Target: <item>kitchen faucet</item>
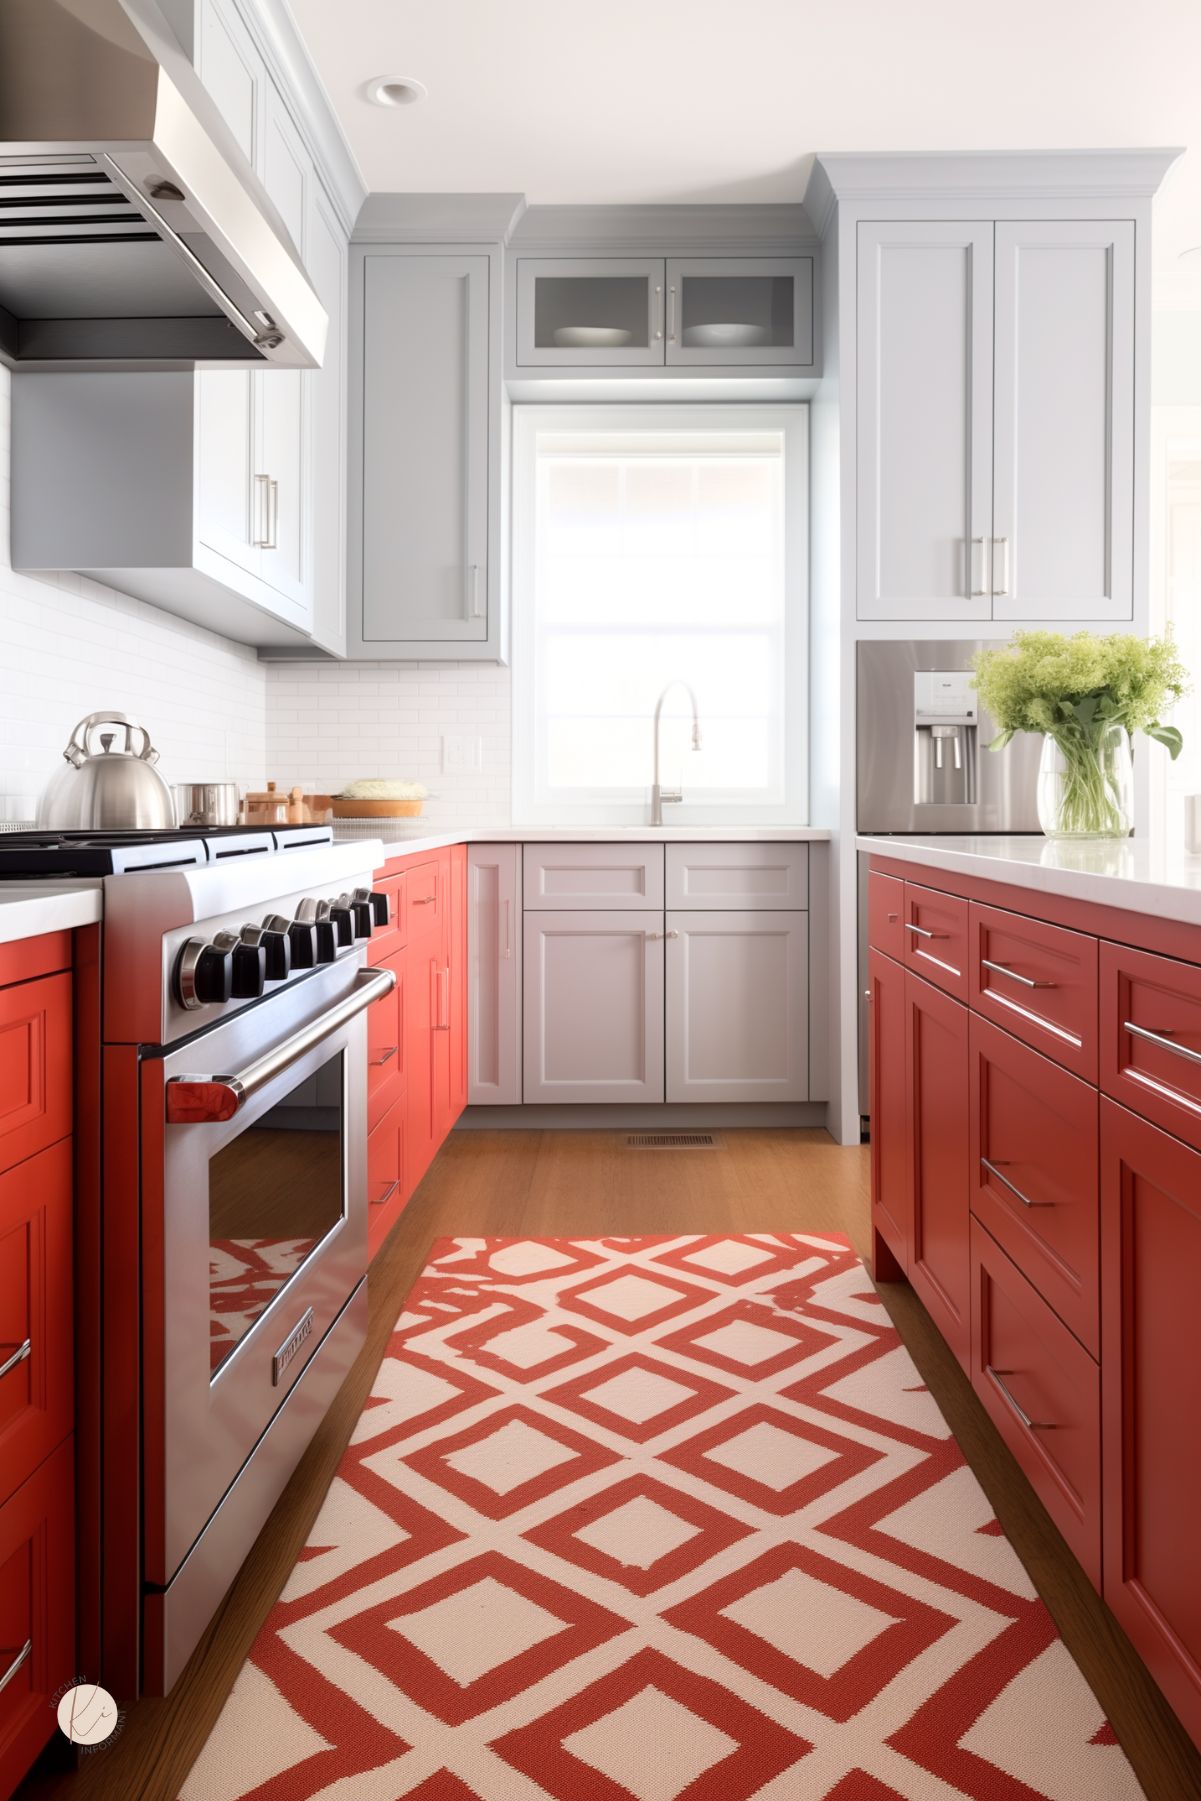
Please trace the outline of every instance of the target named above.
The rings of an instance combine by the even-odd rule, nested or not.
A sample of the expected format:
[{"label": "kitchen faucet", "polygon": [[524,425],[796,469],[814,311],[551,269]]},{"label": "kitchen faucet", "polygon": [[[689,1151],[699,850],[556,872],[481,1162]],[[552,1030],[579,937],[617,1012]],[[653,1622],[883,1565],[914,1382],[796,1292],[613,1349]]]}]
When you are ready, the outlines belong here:
[{"label": "kitchen faucet", "polygon": [[654,770],[652,791],[650,825],[660,827],[663,823],[663,803],[680,803],[683,799],[683,788],[663,789],[660,777],[660,758],[661,719],[664,702],[672,687],[678,685],[684,687],[690,699],[693,713],[692,746],[694,751],[701,749],[701,736],[698,705],[694,690],[688,683],[674,679],[664,687],[655,706],[653,727],[654,749]]}]

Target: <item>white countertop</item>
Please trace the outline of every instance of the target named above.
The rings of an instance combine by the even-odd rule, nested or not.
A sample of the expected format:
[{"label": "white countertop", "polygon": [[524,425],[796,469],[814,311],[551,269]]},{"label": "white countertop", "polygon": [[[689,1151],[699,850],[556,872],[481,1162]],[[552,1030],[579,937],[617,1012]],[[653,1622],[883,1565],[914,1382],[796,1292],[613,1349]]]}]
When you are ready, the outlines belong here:
[{"label": "white countertop", "polygon": [[0,884],[0,943],[12,942],[59,930],[70,929],[98,922],[104,910],[101,879],[73,878],[65,881],[5,881]]},{"label": "white countertop", "polygon": [[1040,835],[1020,836],[866,836],[856,838],[858,850],[936,869],[1201,926],[1201,856],[1188,853],[1182,844],[1148,837],[1119,840],[1048,840]]},{"label": "white countertop", "polygon": [[611,827],[580,825],[546,826],[466,826],[455,829],[439,821],[420,819],[381,819],[360,822],[343,820],[333,822],[334,840],[339,843],[369,838],[382,839],[394,856],[407,850],[424,851],[460,843],[514,843],[669,842],[688,843],[715,842],[825,842],[830,838],[829,830],[799,826],[647,826]]}]

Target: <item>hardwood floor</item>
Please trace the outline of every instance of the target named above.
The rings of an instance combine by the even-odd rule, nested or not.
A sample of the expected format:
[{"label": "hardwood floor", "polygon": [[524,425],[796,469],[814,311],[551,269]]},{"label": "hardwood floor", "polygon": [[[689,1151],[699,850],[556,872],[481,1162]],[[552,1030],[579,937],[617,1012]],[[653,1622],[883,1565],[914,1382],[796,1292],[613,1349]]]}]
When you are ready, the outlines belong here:
[{"label": "hardwood floor", "polygon": [[[666,1232],[805,1230],[843,1232],[863,1256],[868,1250],[868,1152],[836,1147],[823,1131],[724,1131],[714,1151],[636,1151],[625,1148],[623,1132],[459,1132],[452,1135],[372,1267],[369,1342],[172,1696],[131,1707],[120,1737],[73,1769],[65,1764],[65,1748],[52,1748],[18,1794],[24,1801],[174,1801],[269,1610],[297,1557],[370,1387],[400,1306],[436,1238],[447,1236],[593,1236]],[[1201,1755],[1193,1748],[1040,1507],[951,1355],[906,1284],[883,1286],[881,1296],[1008,1534],[1106,1712],[1151,1801],[1197,1801],[1201,1794]]]}]

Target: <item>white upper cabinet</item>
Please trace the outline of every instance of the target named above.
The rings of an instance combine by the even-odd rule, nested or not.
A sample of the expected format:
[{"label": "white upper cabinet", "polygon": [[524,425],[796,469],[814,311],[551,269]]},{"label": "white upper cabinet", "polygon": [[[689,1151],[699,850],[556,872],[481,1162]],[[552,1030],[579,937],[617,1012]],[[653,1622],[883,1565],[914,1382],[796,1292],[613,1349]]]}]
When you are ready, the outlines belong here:
[{"label": "white upper cabinet", "polygon": [[1133,617],[1134,445],[1134,226],[1132,221],[946,222],[860,222],[857,249],[857,485],[856,584],[858,618],[864,620],[1124,620]]},{"label": "white upper cabinet", "polygon": [[984,572],[991,513],[993,319],[993,228],[991,223],[902,222],[859,226],[857,325],[858,438],[857,588],[860,619],[987,619],[992,611]]},{"label": "white upper cabinet", "polygon": [[265,67],[243,20],[231,0],[202,0],[196,43],[196,68],[248,160],[257,168],[260,158],[262,97],[267,78]]},{"label": "white upper cabinet", "polygon": [[1134,222],[997,222],[995,261],[995,403],[993,489],[993,616],[999,619],[1129,620],[1133,607],[1134,377]]},{"label": "white upper cabinet", "polygon": [[367,657],[495,657],[498,653],[498,537],[499,383],[492,382],[494,265],[488,253],[436,253],[374,245],[355,249],[352,309],[351,653]]},{"label": "white upper cabinet", "polygon": [[337,655],[346,655],[346,440],[347,372],[346,317],[347,247],[343,230],[319,183],[312,183],[306,235],[308,273],[329,319],[326,354],[322,369],[307,373],[312,541],[310,550],[313,588],[312,637],[320,647]]}]

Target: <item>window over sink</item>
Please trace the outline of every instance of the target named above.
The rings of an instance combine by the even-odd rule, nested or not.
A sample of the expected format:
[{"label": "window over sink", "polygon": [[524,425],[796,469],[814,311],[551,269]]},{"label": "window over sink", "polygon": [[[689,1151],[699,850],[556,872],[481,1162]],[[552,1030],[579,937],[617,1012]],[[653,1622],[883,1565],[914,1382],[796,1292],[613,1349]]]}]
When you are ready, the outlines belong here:
[{"label": "window over sink", "polygon": [[[526,406],[514,410],[513,531],[514,814],[518,822],[644,824],[650,819],[655,707],[663,692],[660,775],[666,825],[805,822],[807,707],[807,409],[802,405],[646,405]],[[696,695],[701,747],[694,750],[689,686]]]}]

